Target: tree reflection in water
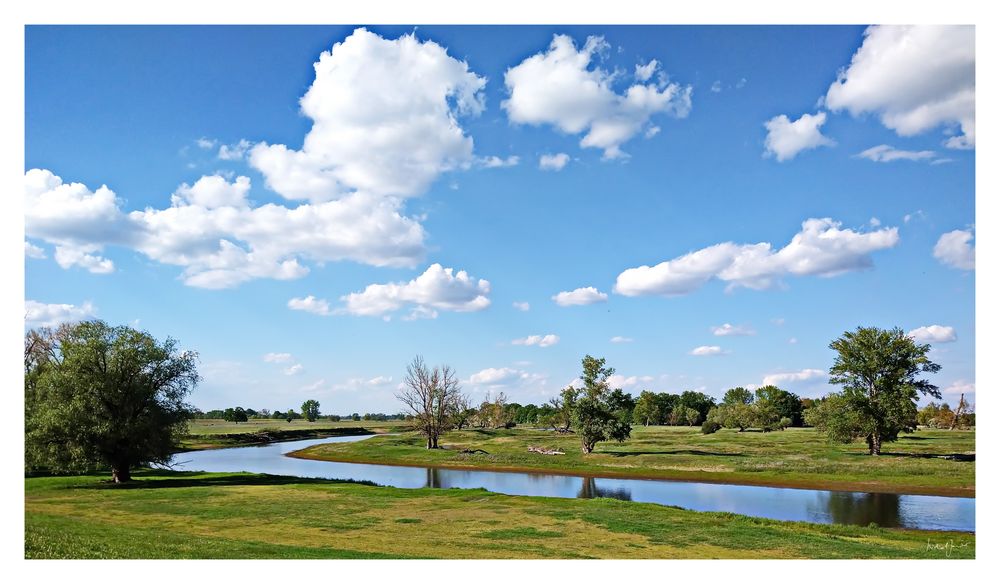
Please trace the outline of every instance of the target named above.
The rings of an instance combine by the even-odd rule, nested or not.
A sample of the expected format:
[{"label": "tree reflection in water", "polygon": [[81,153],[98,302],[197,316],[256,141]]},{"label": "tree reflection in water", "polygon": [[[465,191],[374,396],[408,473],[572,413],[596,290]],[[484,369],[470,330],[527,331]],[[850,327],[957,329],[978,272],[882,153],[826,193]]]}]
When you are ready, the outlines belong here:
[{"label": "tree reflection in water", "polygon": [[612,498],[631,502],[632,498],[630,490],[626,488],[620,488],[616,489],[599,487],[595,478],[591,477],[584,477],[582,480],[581,488],[577,496],[579,498],[589,499],[594,498]]},{"label": "tree reflection in water", "polygon": [[903,523],[901,517],[900,496],[896,494],[874,493],[839,492],[832,491],[819,493],[820,506],[828,512],[833,522],[842,524],[867,525],[874,523],[882,527],[902,527]]}]

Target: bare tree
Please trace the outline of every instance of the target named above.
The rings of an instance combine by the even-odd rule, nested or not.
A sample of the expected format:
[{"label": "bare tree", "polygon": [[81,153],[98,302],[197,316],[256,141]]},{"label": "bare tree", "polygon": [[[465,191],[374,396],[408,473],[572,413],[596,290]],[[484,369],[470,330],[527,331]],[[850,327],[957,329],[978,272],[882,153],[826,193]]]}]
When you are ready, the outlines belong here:
[{"label": "bare tree", "polygon": [[456,374],[452,368],[446,365],[429,369],[419,354],[407,368],[407,374],[401,390],[396,396],[413,414],[416,428],[425,435],[428,450],[438,448],[438,441],[441,434],[452,428],[459,402],[463,398]]}]

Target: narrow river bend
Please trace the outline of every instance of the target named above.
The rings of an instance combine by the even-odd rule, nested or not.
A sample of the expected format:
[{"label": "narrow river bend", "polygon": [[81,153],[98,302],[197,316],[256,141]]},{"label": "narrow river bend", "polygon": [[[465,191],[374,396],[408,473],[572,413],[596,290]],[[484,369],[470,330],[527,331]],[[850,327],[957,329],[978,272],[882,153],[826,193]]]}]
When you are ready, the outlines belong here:
[{"label": "narrow river bend", "polygon": [[177,470],[220,472],[247,472],[313,478],[362,480],[399,488],[483,488],[489,491],[511,495],[580,498],[604,497],[677,506],[697,511],[724,511],[771,519],[859,525],[874,523],[880,526],[932,530],[975,531],[975,498],[969,498],[832,491],[656,480],[593,478],[534,473],[461,470],[331,462],[293,458],[284,455],[316,444],[364,440],[372,436],[344,436],[340,437],[274,443],[267,445],[187,452],[175,455],[173,462]]}]

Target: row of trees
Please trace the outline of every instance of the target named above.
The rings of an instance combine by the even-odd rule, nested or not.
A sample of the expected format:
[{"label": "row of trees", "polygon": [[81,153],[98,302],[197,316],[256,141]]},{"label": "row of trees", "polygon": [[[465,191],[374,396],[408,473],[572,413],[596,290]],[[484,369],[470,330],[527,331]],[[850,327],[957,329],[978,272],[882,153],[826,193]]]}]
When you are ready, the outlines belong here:
[{"label": "row of trees", "polygon": [[251,419],[284,419],[289,422],[298,419],[306,419],[310,422],[316,421],[320,416],[320,405],[318,401],[312,399],[304,401],[299,412],[292,409],[283,412],[277,409],[273,411],[265,408],[258,411],[251,408],[233,407],[222,410],[218,409],[205,412],[198,410],[193,411],[191,417],[195,419],[219,419],[236,423],[247,422]]},{"label": "row of trees", "polygon": [[803,405],[799,396],[772,385],[767,385],[752,391],[742,387],[733,388],[727,391],[721,404],[709,412],[706,420],[724,428],[735,428],[742,432],[749,428],[759,428],[765,431],[783,429],[790,426],[801,426],[803,419]]},{"label": "row of trees", "polygon": [[[916,402],[920,394],[940,399],[940,390],[921,375],[941,370],[927,355],[931,346],[917,343],[900,329],[857,328],[829,344],[836,354],[829,381],[844,388],[810,404],[772,385],[756,391],[733,387],[717,407],[710,397],[692,391],[673,397],[645,392],[637,400],[608,384],[614,370],[601,359],[586,355],[582,361],[582,387],[566,387],[559,396],[541,407],[509,404],[502,393],[473,409],[461,391],[455,371],[448,366],[429,368],[419,356],[410,365],[398,398],[410,409],[409,418],[426,437],[427,448],[437,448],[443,432],[470,423],[484,427],[503,427],[529,417],[580,437],[582,450],[589,454],[600,441],[628,439],[633,418],[649,423],[671,420],[695,424],[701,419],[739,429],[757,425],[767,429],[796,423],[797,415],[838,442],[865,441],[871,454],[879,455],[882,445],[916,429],[918,423],[951,428],[975,425],[975,414],[962,395],[957,410],[933,403],[918,412]],[[91,470],[102,465],[110,468],[114,482],[129,481],[131,469],[146,463],[167,463],[195,410],[183,401],[200,379],[196,369],[197,353],[181,350],[175,340],[158,341],[145,332],[96,320],[27,332],[25,339],[25,468],[59,471]],[[314,421],[320,414],[320,403],[308,399],[302,406],[301,416]],[[247,408],[221,410],[221,414],[234,420],[249,416]]]},{"label": "row of trees", "polygon": [[[408,367],[402,389],[395,395],[408,410],[415,429],[424,434],[427,449],[438,448],[441,435],[450,429],[463,427],[469,424],[494,428],[509,427],[516,423],[516,413],[502,393],[492,399],[488,398],[473,410],[469,397],[462,393],[456,374],[450,366],[428,367],[421,356],[417,356]],[[608,440],[624,441],[631,433],[631,413],[634,403],[629,395],[618,389],[610,388],[608,380],[615,370],[606,366],[605,360],[587,356],[583,358],[582,388],[568,387],[549,404],[546,423],[568,432],[572,426],[580,437],[582,450],[589,454],[598,442]]]}]

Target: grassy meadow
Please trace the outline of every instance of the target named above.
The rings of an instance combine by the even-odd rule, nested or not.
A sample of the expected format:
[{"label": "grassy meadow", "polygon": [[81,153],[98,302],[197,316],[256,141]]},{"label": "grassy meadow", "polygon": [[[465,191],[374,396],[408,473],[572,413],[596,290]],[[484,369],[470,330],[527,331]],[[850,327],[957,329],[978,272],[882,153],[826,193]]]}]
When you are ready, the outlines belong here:
[{"label": "grassy meadow", "polygon": [[974,558],[976,537],[972,534],[783,522],[723,513],[701,513],[658,505],[605,499],[563,499],[507,496],[479,490],[400,489],[345,482],[300,479],[248,474],[194,473],[143,470],[127,487],[109,487],[104,476],[42,477],[25,479],[25,558]]},{"label": "grassy meadow", "polygon": [[[870,457],[864,444],[830,444],[823,434],[809,428],[795,428],[767,433],[724,430],[707,435],[692,427],[634,426],[631,439],[623,443],[601,442],[591,455],[581,454],[578,436],[521,427],[509,430],[468,430],[448,432],[441,440],[442,450],[426,450],[419,435],[412,433],[375,437],[361,442],[318,445],[295,454],[307,458],[349,462],[549,472],[589,476],[651,478],[840,490],[975,497],[975,462],[968,456],[975,451],[975,431],[921,429],[885,446],[882,456]],[[565,455],[546,455],[527,452],[529,445],[562,450]],[[953,460],[939,457],[960,454],[966,460]],[[463,450],[486,451],[466,454]]]}]

